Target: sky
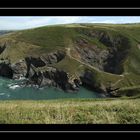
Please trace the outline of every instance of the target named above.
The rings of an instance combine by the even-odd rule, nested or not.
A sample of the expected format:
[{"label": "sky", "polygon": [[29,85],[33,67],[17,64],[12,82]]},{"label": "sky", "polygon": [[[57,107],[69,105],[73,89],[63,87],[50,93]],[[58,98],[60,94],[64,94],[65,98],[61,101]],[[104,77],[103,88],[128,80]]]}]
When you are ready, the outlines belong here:
[{"label": "sky", "polygon": [[33,28],[41,26],[50,25],[60,24],[77,23],[114,23],[112,24],[119,23],[140,23],[140,16],[0,16],[0,30],[17,30],[24,29]]}]

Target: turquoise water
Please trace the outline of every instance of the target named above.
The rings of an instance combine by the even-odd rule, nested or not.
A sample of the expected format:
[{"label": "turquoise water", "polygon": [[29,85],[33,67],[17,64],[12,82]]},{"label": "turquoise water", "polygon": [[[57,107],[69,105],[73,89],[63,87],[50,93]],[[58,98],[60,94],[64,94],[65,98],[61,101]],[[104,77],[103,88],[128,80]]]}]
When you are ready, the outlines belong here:
[{"label": "turquoise water", "polygon": [[71,98],[96,98],[100,97],[99,94],[88,90],[82,87],[81,87],[79,91],[75,93],[68,93],[63,91],[59,89],[51,88],[44,88],[40,89],[31,87],[23,87],[19,86],[19,83],[22,82],[18,80],[18,81],[6,79],[4,78],[0,78],[0,100],[16,100],[14,99],[23,100],[39,100],[54,99]]}]

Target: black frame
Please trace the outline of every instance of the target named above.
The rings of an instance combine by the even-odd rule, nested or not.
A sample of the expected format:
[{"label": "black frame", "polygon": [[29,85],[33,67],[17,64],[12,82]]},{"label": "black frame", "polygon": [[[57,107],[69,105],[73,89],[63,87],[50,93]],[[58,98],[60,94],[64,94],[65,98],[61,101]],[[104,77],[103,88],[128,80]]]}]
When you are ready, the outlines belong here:
[{"label": "black frame", "polygon": [[[0,8],[0,16],[140,16],[140,8]],[[13,124],[0,124],[0,132],[130,132],[140,132],[140,125],[132,125],[134,124],[129,125],[111,124],[113,125],[105,124],[87,124],[79,125],[81,124],[73,125],[68,124],[64,125],[60,124],[56,125],[42,125],[38,124],[32,125],[34,124],[28,125],[24,125],[26,124],[21,125]]]}]

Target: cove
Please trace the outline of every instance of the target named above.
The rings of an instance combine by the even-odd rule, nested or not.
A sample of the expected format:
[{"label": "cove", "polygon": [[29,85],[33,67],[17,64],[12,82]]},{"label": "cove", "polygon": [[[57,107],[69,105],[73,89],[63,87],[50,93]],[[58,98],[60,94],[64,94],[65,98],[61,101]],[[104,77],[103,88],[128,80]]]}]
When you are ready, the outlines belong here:
[{"label": "cove", "polygon": [[38,88],[30,87],[21,87],[17,84],[21,81],[17,81],[0,77],[0,100],[42,100],[57,99],[74,98],[101,98],[101,95],[92,91],[88,90],[85,88],[81,87],[79,91],[75,93],[71,93],[65,92],[59,89],[56,89],[52,87],[48,87],[39,89]]}]

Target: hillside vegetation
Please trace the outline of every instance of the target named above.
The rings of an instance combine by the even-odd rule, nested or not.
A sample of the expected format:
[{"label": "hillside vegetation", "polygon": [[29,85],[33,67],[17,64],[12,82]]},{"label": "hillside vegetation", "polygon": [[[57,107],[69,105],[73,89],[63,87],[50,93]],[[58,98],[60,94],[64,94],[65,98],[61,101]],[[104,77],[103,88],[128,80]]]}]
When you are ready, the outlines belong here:
[{"label": "hillside vegetation", "polygon": [[[122,24],[118,25],[112,24],[68,24],[66,25],[61,25],[49,26],[41,27],[33,29],[18,31],[8,34],[4,35],[0,37],[0,42],[1,48],[5,45],[5,49],[1,51],[0,58],[2,60],[10,60],[11,63],[16,63],[28,57],[30,57],[41,60],[39,59],[45,58],[46,61],[46,56],[57,51],[64,52],[65,55],[54,63],[54,62],[47,63],[47,67],[52,67],[66,72],[70,81],[81,78],[83,86],[89,87],[96,91],[101,92],[108,92],[108,87],[111,87],[113,89],[119,89],[111,94],[119,96],[125,95],[129,96],[136,95],[140,93],[140,24]],[[46,65],[44,68],[43,62],[39,62],[39,65],[36,67],[40,67],[39,71],[46,71]],[[82,79],[80,75],[84,75]]]}]

